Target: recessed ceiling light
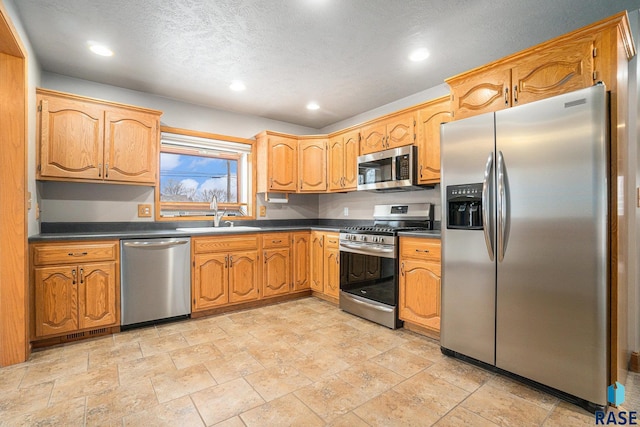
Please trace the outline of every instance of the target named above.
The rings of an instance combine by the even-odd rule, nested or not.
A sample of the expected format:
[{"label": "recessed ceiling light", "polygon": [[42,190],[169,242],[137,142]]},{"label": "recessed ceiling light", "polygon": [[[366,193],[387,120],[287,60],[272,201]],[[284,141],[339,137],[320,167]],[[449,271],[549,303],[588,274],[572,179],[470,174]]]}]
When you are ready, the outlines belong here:
[{"label": "recessed ceiling light", "polygon": [[244,83],[238,80],[234,80],[230,85],[229,88],[234,91],[242,91],[246,89],[246,87]]},{"label": "recessed ceiling light", "polygon": [[94,53],[98,55],[107,57],[115,55],[114,54],[114,53],[111,49],[104,45],[94,42],[90,41],[88,42],[89,46],[89,49]]},{"label": "recessed ceiling light", "polygon": [[429,53],[427,49],[421,48],[414,51],[409,55],[409,59],[412,61],[417,62],[422,61],[428,58],[429,57]]},{"label": "recessed ceiling light", "polygon": [[307,104],[306,108],[309,110],[317,110],[321,107],[315,102],[311,102]]}]

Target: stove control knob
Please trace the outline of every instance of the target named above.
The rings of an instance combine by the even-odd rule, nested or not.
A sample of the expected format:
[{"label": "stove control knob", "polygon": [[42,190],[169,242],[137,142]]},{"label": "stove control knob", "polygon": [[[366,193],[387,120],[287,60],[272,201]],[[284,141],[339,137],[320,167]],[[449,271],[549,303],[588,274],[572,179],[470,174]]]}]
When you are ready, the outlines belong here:
[{"label": "stove control knob", "polygon": [[377,240],[378,243],[384,243],[384,239],[383,237],[379,237]]},{"label": "stove control knob", "polygon": [[362,241],[366,241],[367,240],[365,235],[361,235],[363,236],[360,236],[360,240]]}]

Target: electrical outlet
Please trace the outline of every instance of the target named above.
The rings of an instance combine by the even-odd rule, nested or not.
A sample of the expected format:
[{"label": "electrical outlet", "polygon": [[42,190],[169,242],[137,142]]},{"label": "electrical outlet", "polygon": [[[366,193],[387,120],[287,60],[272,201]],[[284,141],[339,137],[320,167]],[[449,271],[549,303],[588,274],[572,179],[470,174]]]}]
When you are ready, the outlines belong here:
[{"label": "electrical outlet", "polygon": [[151,217],[151,205],[149,204],[139,204],[138,207],[138,217]]},{"label": "electrical outlet", "polygon": [[260,217],[265,217],[266,215],[266,206],[260,206],[259,213]]},{"label": "electrical outlet", "polygon": [[348,207],[344,207],[343,213],[346,218],[349,214],[349,209]]}]

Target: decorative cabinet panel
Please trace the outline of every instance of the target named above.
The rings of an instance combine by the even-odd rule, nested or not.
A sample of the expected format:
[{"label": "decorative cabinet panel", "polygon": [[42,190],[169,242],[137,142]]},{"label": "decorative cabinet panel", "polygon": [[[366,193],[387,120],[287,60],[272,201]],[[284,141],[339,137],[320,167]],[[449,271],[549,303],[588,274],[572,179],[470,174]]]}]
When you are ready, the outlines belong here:
[{"label": "decorative cabinet panel", "polygon": [[359,151],[361,155],[398,147],[413,144],[415,140],[415,118],[413,112],[406,113],[365,126],[360,129],[361,138]]},{"label": "decorative cabinet panel", "polygon": [[292,234],[292,263],[293,285],[293,291],[300,291],[310,289],[310,284],[311,280],[310,273],[310,269],[312,261],[310,256],[311,248],[311,232],[297,232]]},{"label": "decorative cabinet panel", "polygon": [[426,104],[416,112],[417,120],[416,128],[417,136],[416,145],[418,148],[418,168],[417,175],[419,184],[435,184],[440,182],[440,126],[441,124],[452,120],[451,105],[449,97],[443,97]]},{"label": "decorative cabinet panel", "polygon": [[159,118],[162,112],[95,100],[88,98],[41,89],[37,89],[39,142],[37,156],[37,179],[46,180],[62,180],[146,184],[156,184],[159,143]]},{"label": "decorative cabinet panel", "polygon": [[[590,86],[603,79],[604,74],[596,66],[598,36],[592,35],[568,40],[535,48],[446,80],[451,87],[452,108],[455,120],[528,103]],[[601,55],[605,55],[606,49],[601,49]]]},{"label": "decorative cabinet panel", "polygon": [[320,293],[324,292],[324,245],[325,233],[318,231],[311,231],[311,252],[310,256],[311,260],[310,267],[310,286],[312,290]]},{"label": "decorative cabinet panel", "polygon": [[327,152],[328,138],[320,139],[300,139],[298,147],[298,161],[299,183],[298,192],[304,193],[309,192],[325,192],[327,189]]},{"label": "decorative cabinet panel", "polygon": [[329,175],[328,179],[329,191],[348,191],[356,189],[358,173],[357,168],[357,158],[359,154],[359,145],[360,133],[356,130],[332,136],[329,140],[328,156],[329,168]]},{"label": "decorative cabinet panel", "polygon": [[256,136],[257,144],[257,193],[276,192],[296,192],[298,185],[298,144],[297,137],[266,131]]},{"label": "decorative cabinet panel", "polygon": [[119,325],[119,309],[120,305],[118,265],[118,241],[103,242],[53,243],[40,243],[31,245],[33,300],[34,326],[33,330],[34,338],[39,339],[86,330]]},{"label": "decorative cabinet panel", "polygon": [[197,312],[234,303],[256,300],[260,296],[259,283],[259,237],[255,234],[244,234],[232,236],[216,236],[196,237],[192,238],[193,263],[192,272],[192,312]]},{"label": "decorative cabinet panel", "polygon": [[441,246],[439,240],[422,238],[400,237],[400,269],[399,292],[399,317],[403,320],[426,328],[435,332],[439,332],[440,326],[441,284]]}]

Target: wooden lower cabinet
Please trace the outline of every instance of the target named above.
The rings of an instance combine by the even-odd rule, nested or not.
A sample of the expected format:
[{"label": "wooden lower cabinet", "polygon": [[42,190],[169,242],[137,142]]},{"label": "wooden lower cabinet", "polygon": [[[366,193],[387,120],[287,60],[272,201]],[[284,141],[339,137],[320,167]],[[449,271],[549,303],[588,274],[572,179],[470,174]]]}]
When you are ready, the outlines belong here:
[{"label": "wooden lower cabinet", "polygon": [[325,240],[323,262],[324,262],[323,269],[323,284],[324,294],[335,298],[339,298],[340,282],[340,264],[339,241],[339,233],[325,233]]},{"label": "wooden lower cabinet", "polygon": [[325,233],[320,231],[312,231],[311,234],[310,261],[310,286],[313,291],[323,293],[324,291],[324,247]]},{"label": "wooden lower cabinet", "polygon": [[118,326],[120,319],[119,309],[120,305],[118,263],[118,241],[113,241],[97,242],[41,243],[31,245],[32,273],[32,293],[33,321],[32,336],[36,340],[64,335],[92,329]]},{"label": "wooden lower cabinet", "polygon": [[234,235],[236,236],[196,237],[192,239],[192,313],[220,307],[228,304],[255,300],[259,298],[259,242],[258,235]]},{"label": "wooden lower cabinet", "polygon": [[300,291],[310,289],[311,285],[310,269],[311,265],[310,253],[311,249],[311,234],[308,230],[304,232],[297,232],[292,234],[292,264],[293,286],[293,291]]},{"label": "wooden lower cabinet", "polygon": [[441,283],[440,241],[433,239],[405,237],[400,238],[400,269],[399,292],[399,317],[403,320],[439,333],[440,327]]},{"label": "wooden lower cabinet", "polygon": [[268,249],[263,250],[264,263],[263,268],[263,296],[266,297],[289,293],[292,287],[290,269],[290,249],[288,248]]}]

